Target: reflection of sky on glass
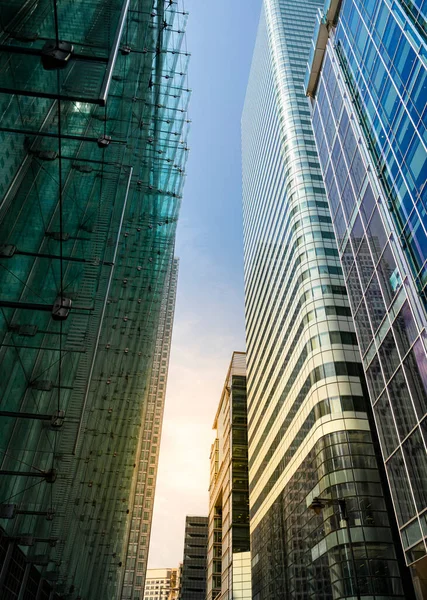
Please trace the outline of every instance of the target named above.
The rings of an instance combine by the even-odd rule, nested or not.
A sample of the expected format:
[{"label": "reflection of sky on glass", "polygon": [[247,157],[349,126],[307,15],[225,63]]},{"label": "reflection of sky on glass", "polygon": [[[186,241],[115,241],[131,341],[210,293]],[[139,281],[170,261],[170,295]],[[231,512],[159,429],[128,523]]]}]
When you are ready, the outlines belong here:
[{"label": "reflection of sky on glass", "polygon": [[261,0],[187,0],[186,8],[190,13],[187,29],[187,45],[191,54],[189,86],[193,89],[190,111],[192,122],[187,178],[178,232],[176,255],[180,257],[178,292],[163,432],[149,563],[150,568],[175,566],[182,560],[185,514],[208,514],[209,454],[213,439],[212,424],[233,349],[244,350],[244,327],[241,190],[240,120],[261,4]]}]

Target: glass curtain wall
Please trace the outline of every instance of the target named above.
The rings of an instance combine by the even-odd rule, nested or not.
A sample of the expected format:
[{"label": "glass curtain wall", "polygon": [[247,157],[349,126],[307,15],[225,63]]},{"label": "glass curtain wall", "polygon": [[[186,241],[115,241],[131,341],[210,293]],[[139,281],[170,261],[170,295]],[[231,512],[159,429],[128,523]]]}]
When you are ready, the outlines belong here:
[{"label": "glass curtain wall", "polygon": [[[424,270],[427,253],[426,221],[427,133],[427,67],[427,36],[425,27],[426,5],[421,3],[344,0],[339,17],[331,20],[328,5],[318,15],[306,83],[307,92],[312,96],[313,124],[337,239],[378,431],[407,563],[415,563],[426,555],[427,473],[426,435],[427,395],[427,365],[425,331],[427,320]],[[322,48],[322,60],[315,56],[314,48]],[[324,37],[322,29],[329,29]]]},{"label": "glass curtain wall", "polygon": [[[147,398],[163,290],[173,251],[187,152],[187,108],[189,93],[185,76],[189,57],[183,42],[187,15],[180,3],[157,0],[86,0],[80,1],[14,0],[0,3],[0,239],[0,360],[1,378],[0,432],[1,442],[0,497],[1,525],[11,547],[18,543],[55,590],[71,599],[113,598],[123,569],[124,535],[128,523],[129,499],[144,406]],[[21,590],[6,583],[13,599]],[[30,535],[30,542],[23,546],[23,535]]]},{"label": "glass curtain wall", "polygon": [[[323,6],[323,1],[264,0],[242,122],[243,170],[243,200],[248,390],[249,479],[251,520],[252,592],[254,600],[279,598],[327,600],[360,597],[379,598],[409,598],[403,587],[380,472],[380,453],[371,434],[369,399],[338,252],[303,85],[317,9]],[[318,515],[310,508],[314,498],[319,496],[327,501]],[[350,535],[336,501],[343,499],[348,512]]]}]

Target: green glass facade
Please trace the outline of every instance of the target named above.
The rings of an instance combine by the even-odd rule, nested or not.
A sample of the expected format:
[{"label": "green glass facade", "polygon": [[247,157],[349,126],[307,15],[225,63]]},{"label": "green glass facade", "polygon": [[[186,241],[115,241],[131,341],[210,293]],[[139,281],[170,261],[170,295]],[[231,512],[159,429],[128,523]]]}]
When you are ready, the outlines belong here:
[{"label": "green glass facade", "polygon": [[0,524],[11,545],[19,544],[24,534],[32,539],[22,550],[57,594],[73,599],[115,598],[122,578],[130,494],[135,484],[135,460],[149,387],[162,297],[172,257],[187,154],[187,106],[189,95],[186,72],[189,56],[183,43],[187,15],[179,3],[150,0],[95,0],[51,2],[46,0],[11,0],[0,4],[0,312],[1,459],[0,480]]}]

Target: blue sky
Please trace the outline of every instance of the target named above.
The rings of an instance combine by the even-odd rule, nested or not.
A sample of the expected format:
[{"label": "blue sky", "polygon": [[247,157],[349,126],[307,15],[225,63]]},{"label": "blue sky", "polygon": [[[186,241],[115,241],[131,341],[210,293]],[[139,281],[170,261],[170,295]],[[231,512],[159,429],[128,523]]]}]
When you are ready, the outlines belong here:
[{"label": "blue sky", "polygon": [[189,74],[189,84],[193,91],[190,107],[191,129],[189,144],[191,150],[187,167],[187,177],[178,231],[176,253],[181,259],[174,329],[149,562],[149,568],[176,566],[182,559],[185,514],[208,514],[209,451],[214,438],[212,425],[228,366],[233,350],[244,350],[244,323],[241,180],[240,121],[262,0],[186,0],[186,8],[190,13],[187,29],[187,46],[192,55]]}]

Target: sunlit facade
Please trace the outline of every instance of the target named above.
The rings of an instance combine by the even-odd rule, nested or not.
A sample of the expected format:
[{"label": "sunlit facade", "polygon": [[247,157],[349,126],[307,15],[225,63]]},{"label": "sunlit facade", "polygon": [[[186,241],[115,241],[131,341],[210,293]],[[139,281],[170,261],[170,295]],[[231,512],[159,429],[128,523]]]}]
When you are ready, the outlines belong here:
[{"label": "sunlit facade", "polygon": [[[250,549],[248,471],[246,370],[246,358],[244,353],[234,352],[225,381],[213,426],[216,432],[216,438],[211,449],[210,462],[209,511],[209,528],[207,564],[207,600],[232,600],[237,597],[234,588],[234,582],[242,568],[241,553],[248,554]],[[239,589],[249,597],[250,591],[250,578],[240,579]]]},{"label": "sunlit facade", "polygon": [[143,595],[140,590],[136,596],[139,600],[169,600],[172,586],[172,580],[176,580],[177,569],[172,569],[164,568],[162,569],[147,569],[145,581],[143,588]]},{"label": "sunlit facade", "polygon": [[[13,0],[0,2],[0,145],[0,453],[0,528],[0,598],[32,600],[66,596],[67,600],[94,600],[119,598],[124,573],[141,426],[146,413],[162,300],[174,253],[175,233],[184,182],[187,153],[188,54],[183,43],[187,15],[180,0],[169,3],[159,0],[63,0],[59,2]],[[146,497],[144,511],[151,511],[153,499]]]},{"label": "sunlit facade", "polygon": [[[303,85],[317,9],[323,7],[323,0],[264,0],[242,121],[244,251],[246,311],[249,459],[252,573],[252,593],[254,600],[278,598],[328,600],[361,596],[376,599],[413,597],[403,561],[396,559],[400,550],[396,529],[390,526],[391,501],[384,495],[385,479],[378,443],[372,433],[368,394],[313,133],[308,102]],[[335,501],[344,498],[349,516],[351,540]],[[315,496],[330,501],[318,516],[310,507]],[[353,549],[355,565],[350,559]]]},{"label": "sunlit facade", "polygon": [[232,594],[229,599],[236,600],[252,600],[251,568],[251,555],[250,550],[246,552],[237,552],[233,554],[233,558],[231,578],[232,582]]},{"label": "sunlit facade", "polygon": [[154,353],[154,359],[150,379],[148,396],[144,411],[142,428],[136,461],[137,467],[133,484],[133,500],[128,504],[131,506],[125,567],[121,596],[122,600],[140,598],[144,588],[145,572],[147,566],[158,464],[170,353],[178,274],[178,259],[172,259],[168,273],[160,309],[159,325]]},{"label": "sunlit facade", "polygon": [[427,144],[427,30],[426,25],[427,5],[422,2],[355,1],[344,0],[340,13],[338,3],[327,3],[318,14],[305,88],[312,99],[313,124],[338,244],[380,441],[407,563],[414,564],[414,573],[427,594],[427,454],[426,448],[427,416],[426,296],[427,224],[426,214]]}]

